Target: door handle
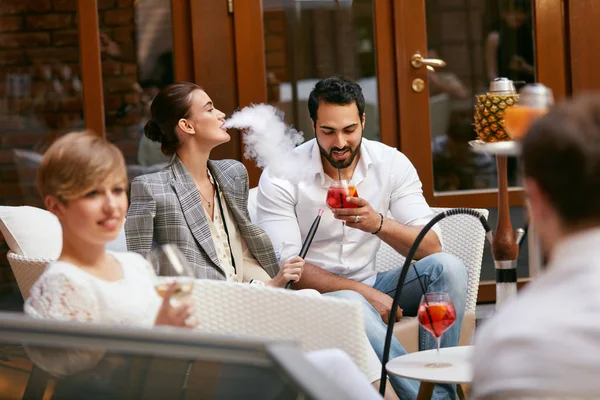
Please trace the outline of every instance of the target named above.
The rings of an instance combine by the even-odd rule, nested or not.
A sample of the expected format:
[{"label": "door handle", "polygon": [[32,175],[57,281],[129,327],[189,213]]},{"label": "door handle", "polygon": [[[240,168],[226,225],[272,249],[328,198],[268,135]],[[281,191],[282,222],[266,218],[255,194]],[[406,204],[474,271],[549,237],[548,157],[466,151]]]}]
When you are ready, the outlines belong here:
[{"label": "door handle", "polygon": [[446,66],[446,62],[440,59],[432,58],[424,58],[420,53],[415,53],[412,57],[411,61],[411,65],[416,69],[420,68],[424,65],[428,67],[442,67]]}]

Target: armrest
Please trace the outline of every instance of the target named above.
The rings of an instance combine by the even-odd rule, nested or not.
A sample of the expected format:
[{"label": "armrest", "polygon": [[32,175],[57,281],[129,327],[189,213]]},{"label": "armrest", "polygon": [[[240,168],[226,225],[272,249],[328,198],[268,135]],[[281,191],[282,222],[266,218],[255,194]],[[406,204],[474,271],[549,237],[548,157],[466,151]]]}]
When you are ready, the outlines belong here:
[{"label": "armrest", "polygon": [[198,330],[203,332],[296,341],[304,352],[328,348],[339,348],[345,351],[362,370],[366,372],[367,364],[367,355],[365,345],[362,309],[359,303],[320,296],[308,295],[301,292],[246,284],[207,280],[196,280],[194,291],[196,311],[195,315],[199,322]]}]

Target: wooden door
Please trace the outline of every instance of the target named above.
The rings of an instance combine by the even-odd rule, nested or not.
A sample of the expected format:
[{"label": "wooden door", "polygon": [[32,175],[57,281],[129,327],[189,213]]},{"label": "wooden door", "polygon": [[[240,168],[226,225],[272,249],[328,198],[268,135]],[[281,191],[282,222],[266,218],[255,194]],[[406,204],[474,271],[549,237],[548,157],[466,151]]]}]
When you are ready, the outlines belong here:
[{"label": "wooden door", "polygon": [[[430,205],[438,207],[473,207],[490,209],[491,225],[496,223],[497,187],[495,158],[491,157],[470,152],[468,141],[476,138],[472,123],[475,94],[485,92],[493,76],[507,76],[514,80],[537,81],[549,86],[558,100],[567,94],[565,10],[564,0],[492,0],[488,1],[456,0],[397,0],[394,4],[398,105],[400,133],[399,146],[414,164],[422,181],[424,193]],[[526,213],[524,208],[517,159],[509,162],[509,199],[514,228],[519,227],[526,223]],[[486,301],[494,300],[493,267],[489,247],[485,251],[480,299]],[[410,62],[416,54],[445,61],[447,66],[430,71],[424,65],[416,69]],[[524,277],[528,274],[526,245],[519,259],[519,276]],[[419,79],[424,83],[422,92],[418,84]],[[525,60],[517,63],[515,59]]]},{"label": "wooden door", "polygon": [[[443,207],[494,207],[497,202],[496,190],[493,184],[475,183],[461,176],[445,183],[444,176],[436,176],[434,169],[434,154],[445,137],[456,137],[453,145],[462,140],[461,151],[469,145],[465,141],[476,138],[471,123],[475,94],[485,91],[491,78],[487,76],[485,54],[488,35],[500,23],[501,15],[507,12],[514,0],[495,0],[483,2],[464,0],[399,0],[394,3],[396,53],[398,77],[398,112],[400,116],[400,148],[411,160],[417,169],[421,178],[425,195],[431,205]],[[525,23],[531,31],[533,67],[536,73],[532,78],[550,87],[558,99],[566,95],[564,8],[563,0],[531,0],[528,19]],[[414,54],[429,55],[446,61],[448,65],[433,72],[424,67],[415,68],[410,64]],[[517,187],[513,187],[510,192],[511,205],[522,205],[522,191]],[[412,85],[418,78],[425,82],[424,90],[418,93],[413,90]],[[447,160],[448,168],[452,169],[462,158]],[[507,46],[520,43],[508,43],[512,38],[507,34]],[[522,38],[522,31],[516,37]]]}]

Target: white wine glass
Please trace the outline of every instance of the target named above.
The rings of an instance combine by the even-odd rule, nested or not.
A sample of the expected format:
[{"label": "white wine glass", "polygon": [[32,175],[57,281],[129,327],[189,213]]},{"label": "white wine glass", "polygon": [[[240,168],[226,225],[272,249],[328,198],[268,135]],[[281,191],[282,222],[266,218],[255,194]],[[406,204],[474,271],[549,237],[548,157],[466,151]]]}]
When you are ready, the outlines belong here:
[{"label": "white wine glass", "polygon": [[156,274],[155,281],[155,289],[163,299],[173,281],[177,284],[177,288],[170,300],[171,306],[178,307],[190,297],[193,291],[195,277],[192,269],[183,254],[176,245],[170,244],[166,244],[157,247],[151,250],[147,257],[148,262],[151,264]]}]

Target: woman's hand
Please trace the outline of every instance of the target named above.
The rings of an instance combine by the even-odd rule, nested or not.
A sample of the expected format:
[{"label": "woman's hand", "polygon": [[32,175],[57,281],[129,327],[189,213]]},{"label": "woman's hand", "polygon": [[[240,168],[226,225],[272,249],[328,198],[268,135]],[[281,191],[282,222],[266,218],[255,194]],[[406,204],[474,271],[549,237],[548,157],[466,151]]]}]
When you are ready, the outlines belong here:
[{"label": "woman's hand", "polygon": [[194,310],[193,300],[191,297],[187,299],[178,307],[173,307],[170,302],[171,298],[178,288],[178,282],[174,282],[170,284],[164,297],[155,321],[155,326],[164,325],[168,326],[192,328],[198,325],[198,323],[193,316]]},{"label": "woman's hand", "polygon": [[304,260],[298,256],[295,256],[285,261],[278,274],[271,280],[265,283],[267,286],[278,287],[282,288],[290,281],[296,282],[300,280],[304,267]]}]

